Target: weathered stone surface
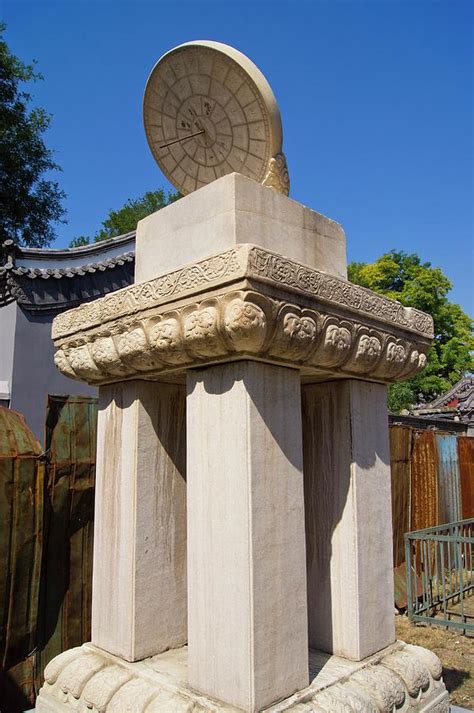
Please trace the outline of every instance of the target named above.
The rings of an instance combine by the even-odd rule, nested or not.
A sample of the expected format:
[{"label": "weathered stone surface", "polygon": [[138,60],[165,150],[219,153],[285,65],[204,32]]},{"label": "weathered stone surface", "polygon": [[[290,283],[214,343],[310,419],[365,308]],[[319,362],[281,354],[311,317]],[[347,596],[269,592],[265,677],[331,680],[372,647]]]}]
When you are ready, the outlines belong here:
[{"label": "weathered stone surface", "polygon": [[100,388],[99,400],[92,620],[92,642],[103,649],[132,661],[150,656],[166,649],[183,645],[187,640],[185,432],[185,392],[181,386],[140,381],[132,381]]},{"label": "weathered stone surface", "polygon": [[189,684],[192,688],[251,712],[259,710],[307,685],[308,681],[306,591],[300,385],[298,371],[254,362],[239,362],[190,372],[188,376],[187,416],[188,422],[188,584],[190,593],[188,619]]},{"label": "weathered stone surface", "polygon": [[355,660],[360,660],[394,642],[391,506],[386,388],[382,385],[352,380],[303,387],[303,432],[308,575],[309,646]]},{"label": "weathered stone surface", "polygon": [[[186,648],[170,651],[140,662],[128,663],[88,644],[55,657],[45,670],[45,683],[37,700],[36,713],[65,713],[69,711],[92,711],[96,713],[214,713],[238,713],[238,708],[197,693],[187,684]],[[362,713],[393,713],[394,710],[413,713],[449,713],[448,694],[442,679],[439,659],[433,653],[427,663],[426,650],[397,642],[386,649],[360,662],[353,662],[337,657],[311,651],[312,676],[310,685],[291,696],[266,708],[266,713],[348,713],[353,710]],[[98,661],[97,669],[81,677],[80,672],[89,666],[88,662],[91,656]]]},{"label": "weathered stone surface", "polygon": [[[434,659],[400,643],[367,658],[363,658],[394,640],[389,546],[390,514],[387,480],[386,415],[383,384],[407,378],[424,367],[434,325],[429,316],[345,281],[344,237],[338,225],[240,176],[228,176],[146,220],[140,227],[141,239],[137,247],[138,279],[152,278],[58,316],[53,325],[57,367],[66,375],[101,386],[111,405],[99,432],[98,539],[95,569],[93,643],[122,658],[89,646],[55,660],[48,669],[37,710],[156,711],[244,711],[344,711],[447,711],[447,695]],[[164,422],[172,423],[176,413],[160,395],[164,381],[182,383],[188,380],[189,676],[186,668],[187,648],[175,649],[140,662],[136,660],[186,641],[184,555],[184,469],[175,450],[183,442],[170,431],[161,439],[156,402],[164,409]],[[356,660],[322,657],[324,666],[308,688],[306,575],[302,475],[300,383],[335,382],[305,387],[304,398],[312,397],[305,416],[307,502],[313,511],[307,516],[311,641]]]},{"label": "weathered stone surface", "polygon": [[340,278],[347,278],[347,269],[344,231],[338,223],[273,190],[268,190],[260,184],[240,174],[232,173],[213,182],[173,204],[149,216],[138,223],[136,239],[137,250],[136,255],[135,282],[142,282],[201,260],[216,252],[225,251],[240,244],[252,242],[257,235],[260,247]]}]

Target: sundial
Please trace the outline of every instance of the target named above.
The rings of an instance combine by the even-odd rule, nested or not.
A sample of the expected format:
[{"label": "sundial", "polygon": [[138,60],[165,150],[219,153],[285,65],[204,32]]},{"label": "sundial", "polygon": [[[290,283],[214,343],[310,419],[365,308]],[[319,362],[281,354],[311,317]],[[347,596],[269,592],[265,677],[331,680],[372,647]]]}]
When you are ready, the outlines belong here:
[{"label": "sundial", "polygon": [[282,128],[280,112],[273,92],[265,77],[252,61],[239,51],[227,45],[212,41],[192,41],[178,46],[163,55],[153,68],[146,85],[143,107],[145,131],[152,154],[165,175],[180,192],[187,194],[229,173],[237,172],[287,195],[289,191],[289,179],[285,156],[282,152]]}]

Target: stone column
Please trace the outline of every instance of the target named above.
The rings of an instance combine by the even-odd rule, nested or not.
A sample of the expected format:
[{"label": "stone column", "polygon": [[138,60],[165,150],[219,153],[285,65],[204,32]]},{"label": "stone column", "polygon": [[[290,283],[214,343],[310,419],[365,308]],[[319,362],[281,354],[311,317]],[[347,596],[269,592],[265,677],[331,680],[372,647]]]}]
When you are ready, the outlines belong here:
[{"label": "stone column", "polygon": [[92,616],[92,643],[129,661],[135,661],[184,644],[187,640],[186,611],[186,497],[185,468],[185,389],[181,386],[137,380],[100,386],[99,404]]},{"label": "stone column", "polygon": [[187,420],[188,436],[187,470],[188,474],[188,654],[189,686],[247,711],[257,711],[308,684],[308,665],[300,381],[298,371],[256,362],[239,361],[188,372]]},{"label": "stone column", "polygon": [[307,547],[309,640],[311,648],[319,649],[355,660],[360,660],[394,642],[391,499],[386,386],[362,381],[346,380],[305,386],[303,390],[303,429]]}]

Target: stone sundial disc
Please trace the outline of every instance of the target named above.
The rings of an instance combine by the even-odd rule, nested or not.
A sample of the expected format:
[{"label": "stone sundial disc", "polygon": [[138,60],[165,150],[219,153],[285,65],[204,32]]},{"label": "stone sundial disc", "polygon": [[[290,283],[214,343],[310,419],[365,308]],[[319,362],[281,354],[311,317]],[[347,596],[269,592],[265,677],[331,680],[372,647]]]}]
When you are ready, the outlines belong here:
[{"label": "stone sundial disc", "polygon": [[143,108],[146,136],[153,155],[164,174],[181,193],[187,194],[226,174],[237,172],[288,195],[289,176],[282,148],[282,129],[280,113],[271,87],[259,69],[243,54],[230,46],[212,41],[194,41],[174,48],[161,57],[151,72],[146,85]]}]

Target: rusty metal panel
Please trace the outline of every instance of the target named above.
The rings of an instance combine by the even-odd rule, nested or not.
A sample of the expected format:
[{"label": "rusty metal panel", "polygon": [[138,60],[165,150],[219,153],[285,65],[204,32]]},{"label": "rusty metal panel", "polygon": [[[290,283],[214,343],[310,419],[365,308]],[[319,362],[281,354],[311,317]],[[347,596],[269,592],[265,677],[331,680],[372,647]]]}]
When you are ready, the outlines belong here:
[{"label": "rusty metal panel", "polygon": [[27,425],[22,414],[7,408],[0,406],[0,458],[11,459],[9,458],[36,456],[42,452],[41,445]]},{"label": "rusty metal panel", "polygon": [[44,495],[44,465],[38,458],[42,451],[40,445],[20,414],[0,406],[0,570],[3,574],[0,578],[0,670],[4,670],[19,663],[29,655],[34,648],[37,620],[42,551],[42,538]]},{"label": "rusty metal panel", "polygon": [[439,517],[440,523],[450,523],[461,519],[460,494],[460,484],[457,441],[456,435],[450,434],[444,434],[436,433],[435,437],[437,449],[438,461],[438,481],[439,503]]},{"label": "rusty metal panel", "polygon": [[7,671],[0,671],[0,710],[3,713],[20,713],[34,707],[38,688],[36,684],[36,654],[33,654],[24,660],[12,666]]},{"label": "rusty metal panel", "polygon": [[42,553],[42,535],[45,485],[45,468],[40,456],[42,448],[20,414],[0,406],[0,571],[2,575],[0,579],[0,710],[9,712],[22,711],[34,705],[35,695],[35,657],[34,650],[37,625]]},{"label": "rusty metal panel", "polygon": [[439,506],[437,473],[438,465],[438,458],[434,431],[428,430],[424,431],[415,429],[412,435],[413,441],[411,471],[411,506],[410,531],[431,527],[439,524]]},{"label": "rusty metal panel", "polygon": [[474,518],[474,437],[464,436],[458,438],[458,451],[460,475],[460,482],[462,519]]},{"label": "rusty metal panel", "polygon": [[79,645],[90,638],[90,625],[97,400],[92,397],[49,397],[46,428],[46,454],[42,455],[42,449],[20,415],[8,409],[0,408],[0,568],[5,575],[0,580],[0,709],[13,713],[30,707],[42,682],[42,673],[48,661],[63,650]]},{"label": "rusty metal panel", "polygon": [[391,473],[392,510],[393,544],[393,565],[395,569],[405,561],[404,540],[404,533],[410,530],[410,491],[412,436],[412,428],[404,426],[394,425],[389,428]]},{"label": "rusty metal panel", "polygon": [[48,507],[46,514],[43,588],[40,603],[41,617],[38,640],[41,651],[39,668],[43,670],[48,661],[64,650],[79,645],[90,638],[94,498],[96,443],[97,400],[91,397],[65,396],[49,396],[46,424],[47,474]]}]

